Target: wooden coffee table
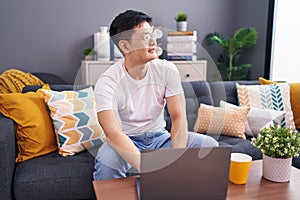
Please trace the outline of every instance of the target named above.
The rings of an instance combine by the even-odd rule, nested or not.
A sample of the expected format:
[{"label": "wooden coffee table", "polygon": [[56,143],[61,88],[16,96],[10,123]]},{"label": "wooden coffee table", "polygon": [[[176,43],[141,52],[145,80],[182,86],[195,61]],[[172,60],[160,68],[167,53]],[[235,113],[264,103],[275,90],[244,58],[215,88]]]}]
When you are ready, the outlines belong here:
[{"label": "wooden coffee table", "polygon": [[257,161],[253,161],[251,165],[248,177],[247,183],[244,185],[236,185],[230,182],[228,186],[227,198],[228,200],[233,199],[246,199],[265,200],[269,199],[276,200],[296,200],[300,199],[300,170],[292,166],[291,177],[290,182],[282,183],[278,183],[267,180],[262,177],[262,160]]},{"label": "wooden coffee table", "polygon": [[[228,185],[227,200],[235,199],[241,199],[270,200],[268,199],[277,200],[300,200],[300,170],[296,168],[292,167],[291,178],[290,182],[284,183],[277,183],[267,180],[262,177],[262,160],[252,162],[249,173],[247,183],[244,185],[236,185],[229,182]],[[136,190],[135,185],[135,178],[138,176],[125,178],[115,179],[100,181],[95,181],[93,182],[95,193],[101,196],[100,200],[117,200],[121,199],[136,200],[137,198]]]}]

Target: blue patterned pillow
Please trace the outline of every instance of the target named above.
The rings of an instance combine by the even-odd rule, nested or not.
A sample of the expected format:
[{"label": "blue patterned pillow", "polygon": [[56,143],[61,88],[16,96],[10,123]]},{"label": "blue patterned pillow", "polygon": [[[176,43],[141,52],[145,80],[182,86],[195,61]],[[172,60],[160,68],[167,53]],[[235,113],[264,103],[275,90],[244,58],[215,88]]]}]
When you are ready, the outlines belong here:
[{"label": "blue patterned pillow", "polygon": [[46,102],[51,112],[51,116],[53,121],[57,138],[59,153],[64,156],[73,155],[86,149],[89,149],[98,146],[102,145],[105,138],[103,130],[98,122],[95,107],[95,96],[92,87],[77,91],[61,91],[61,92],[50,90],[42,90]]}]

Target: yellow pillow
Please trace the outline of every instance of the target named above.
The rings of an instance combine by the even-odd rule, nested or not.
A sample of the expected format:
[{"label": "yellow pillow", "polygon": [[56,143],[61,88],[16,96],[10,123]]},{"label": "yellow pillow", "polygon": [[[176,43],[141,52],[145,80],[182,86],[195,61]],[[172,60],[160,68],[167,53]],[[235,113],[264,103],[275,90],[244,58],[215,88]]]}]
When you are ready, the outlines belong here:
[{"label": "yellow pillow", "polygon": [[229,135],[230,136],[239,137],[246,140],[245,131],[245,127],[247,119],[247,115],[250,109],[249,107],[226,108],[215,107],[208,105],[204,104],[200,104],[198,112],[198,116],[196,122],[194,126],[194,131],[200,133]]},{"label": "yellow pillow", "polygon": [[259,77],[259,83],[262,85],[273,84],[277,84],[278,82],[270,80],[268,80],[262,77]]},{"label": "yellow pillow", "polygon": [[53,151],[57,150],[57,146],[56,141],[53,124],[44,99],[43,94],[39,89],[37,92],[20,93],[0,94],[0,112],[7,117],[11,118],[16,124],[16,135],[18,147],[19,151],[16,160],[17,163],[39,156],[49,153]]},{"label": "yellow pillow", "polygon": [[[290,83],[290,96],[291,108],[293,112],[294,120],[295,125],[297,129],[300,129],[300,93],[300,83]],[[268,80],[261,77],[259,77],[259,81],[261,85],[268,84],[275,84],[278,82],[274,81]]]}]

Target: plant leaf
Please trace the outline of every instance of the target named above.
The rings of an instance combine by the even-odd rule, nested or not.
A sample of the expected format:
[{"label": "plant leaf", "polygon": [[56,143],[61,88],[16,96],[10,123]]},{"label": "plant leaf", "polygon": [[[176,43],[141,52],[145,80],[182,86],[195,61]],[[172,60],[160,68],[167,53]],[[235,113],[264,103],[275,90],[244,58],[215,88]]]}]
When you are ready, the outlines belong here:
[{"label": "plant leaf", "polygon": [[246,48],[251,46],[255,44],[256,44],[257,40],[257,30],[251,27],[249,28],[241,28],[237,30],[234,34],[233,38],[238,42],[239,46],[239,48]]}]

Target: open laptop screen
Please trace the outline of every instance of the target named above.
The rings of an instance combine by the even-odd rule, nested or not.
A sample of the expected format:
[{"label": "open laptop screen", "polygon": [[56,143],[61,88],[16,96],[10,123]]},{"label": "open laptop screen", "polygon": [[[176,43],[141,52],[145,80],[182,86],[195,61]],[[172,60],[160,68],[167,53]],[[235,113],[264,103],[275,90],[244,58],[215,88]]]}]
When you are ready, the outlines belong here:
[{"label": "open laptop screen", "polygon": [[140,187],[139,195],[141,200],[178,199],[226,199],[228,180],[230,161],[231,147],[216,147],[210,148],[172,149],[164,149],[143,151],[141,155],[141,172],[140,180],[137,181],[138,187]]}]

